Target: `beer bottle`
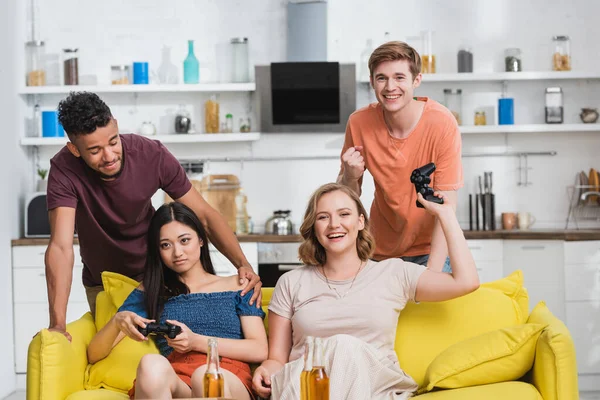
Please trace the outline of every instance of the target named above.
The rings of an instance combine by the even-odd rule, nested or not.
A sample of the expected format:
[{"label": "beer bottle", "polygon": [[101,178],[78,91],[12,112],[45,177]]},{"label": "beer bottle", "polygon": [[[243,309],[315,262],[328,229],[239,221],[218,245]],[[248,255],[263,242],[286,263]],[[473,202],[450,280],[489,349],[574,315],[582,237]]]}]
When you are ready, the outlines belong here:
[{"label": "beer bottle", "polygon": [[300,377],[300,400],[310,400],[308,388],[308,381],[310,373],[312,369],[313,361],[313,347],[314,339],[312,336],[308,336],[305,341],[304,356],[304,367]]},{"label": "beer bottle", "polygon": [[313,363],[313,367],[309,377],[309,395],[310,400],[329,400],[329,378],[326,373],[324,366],[323,353],[323,346],[321,338],[314,338]]},{"label": "beer bottle", "polygon": [[224,378],[219,369],[219,360],[217,342],[216,338],[208,338],[207,367],[204,377],[204,397],[224,397]]}]

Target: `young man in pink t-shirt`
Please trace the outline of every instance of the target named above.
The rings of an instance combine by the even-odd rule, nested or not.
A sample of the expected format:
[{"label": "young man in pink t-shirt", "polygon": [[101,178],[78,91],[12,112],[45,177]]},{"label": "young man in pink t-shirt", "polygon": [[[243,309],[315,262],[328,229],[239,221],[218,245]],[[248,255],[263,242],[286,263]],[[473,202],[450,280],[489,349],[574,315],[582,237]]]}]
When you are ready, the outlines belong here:
[{"label": "young man in pink t-shirt", "polygon": [[409,180],[413,170],[432,162],[436,164],[436,171],[432,175],[431,187],[443,193],[456,211],[457,190],[464,185],[461,158],[461,137],[456,119],[447,108],[432,99],[413,97],[414,90],[421,84],[421,58],[413,48],[402,42],[389,42],[382,45],[373,52],[369,61],[370,81],[378,101],[354,112],[349,119],[341,158],[342,163],[338,181],[360,194],[364,170],[368,170],[373,177],[375,185],[375,194],[371,209],[372,229],[376,243],[375,260],[397,257],[427,266],[435,270],[451,271],[446,243],[439,221],[416,206],[416,193],[414,185]]}]

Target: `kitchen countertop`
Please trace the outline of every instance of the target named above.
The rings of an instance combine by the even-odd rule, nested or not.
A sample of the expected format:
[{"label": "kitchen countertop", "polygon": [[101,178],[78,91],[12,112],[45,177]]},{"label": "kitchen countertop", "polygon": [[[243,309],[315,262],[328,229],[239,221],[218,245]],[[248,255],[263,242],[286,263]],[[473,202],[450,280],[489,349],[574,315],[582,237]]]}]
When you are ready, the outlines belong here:
[{"label": "kitchen countertop", "polygon": [[[464,231],[465,239],[480,239],[484,240],[489,239],[528,240],[550,240],[579,241],[600,240],[600,229],[596,230],[530,230],[522,231],[518,230],[506,231],[502,230],[490,231]],[[239,242],[257,242],[270,243],[297,242],[301,241],[301,235],[277,235],[252,234],[238,236]],[[48,245],[49,238],[21,238],[11,240],[12,246],[43,245]],[[76,237],[73,242],[78,245],[78,240]]]}]

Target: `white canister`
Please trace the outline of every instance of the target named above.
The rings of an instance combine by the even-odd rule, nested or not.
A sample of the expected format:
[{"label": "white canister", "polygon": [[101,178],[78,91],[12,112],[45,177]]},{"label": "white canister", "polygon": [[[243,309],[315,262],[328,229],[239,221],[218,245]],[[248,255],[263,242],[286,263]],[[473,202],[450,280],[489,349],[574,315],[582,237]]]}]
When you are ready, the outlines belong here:
[{"label": "white canister", "polygon": [[248,38],[234,38],[229,42],[231,43],[232,57],[232,82],[249,82],[249,68],[248,45]]}]

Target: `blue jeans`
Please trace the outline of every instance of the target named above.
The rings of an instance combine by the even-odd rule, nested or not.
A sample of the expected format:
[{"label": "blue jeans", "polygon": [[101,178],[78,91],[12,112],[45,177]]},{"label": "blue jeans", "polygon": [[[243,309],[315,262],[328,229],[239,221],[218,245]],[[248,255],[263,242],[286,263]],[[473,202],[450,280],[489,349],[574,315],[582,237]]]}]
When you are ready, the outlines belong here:
[{"label": "blue jeans", "polygon": [[[414,256],[410,256],[400,257],[402,260],[426,266],[429,258],[429,254],[425,254],[427,255]],[[442,272],[449,273],[453,272],[452,271],[452,270],[449,257],[447,257],[445,262],[443,268]]]}]

